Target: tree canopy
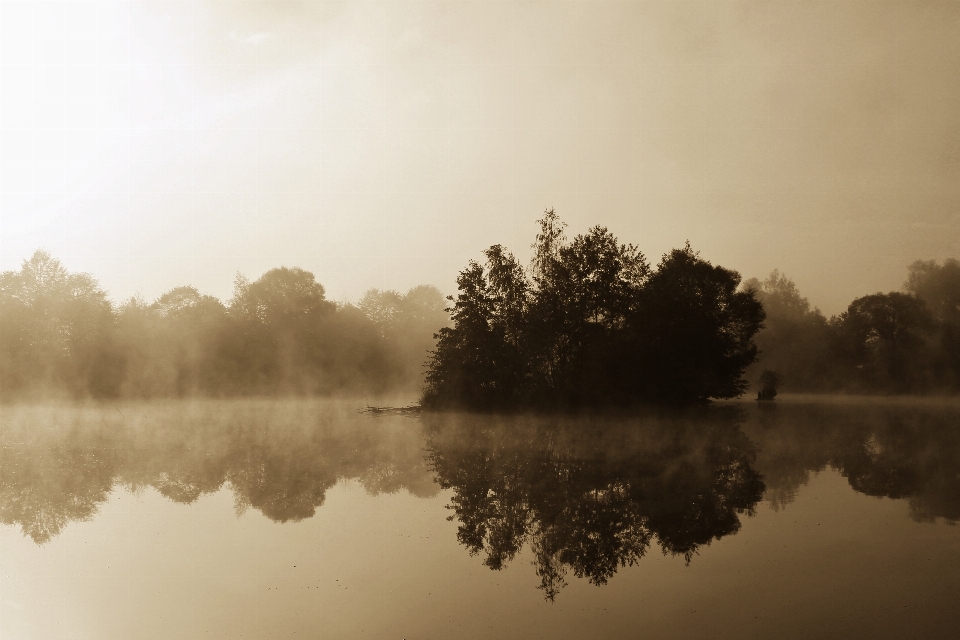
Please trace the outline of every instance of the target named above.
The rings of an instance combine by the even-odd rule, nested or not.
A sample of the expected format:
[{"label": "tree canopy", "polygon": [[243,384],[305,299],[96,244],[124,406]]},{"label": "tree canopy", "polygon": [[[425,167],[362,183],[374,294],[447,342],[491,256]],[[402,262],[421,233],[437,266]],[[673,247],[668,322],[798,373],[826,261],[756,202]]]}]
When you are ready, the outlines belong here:
[{"label": "tree canopy", "polygon": [[740,276],[736,272],[708,263],[688,246],[666,254],[654,270],[634,245],[622,244],[605,228],[597,226],[567,242],[563,224],[552,209],[541,219],[530,265],[525,270],[511,253],[498,244],[485,251],[485,265],[472,260],[457,278],[459,293],[451,309],[453,326],[441,330],[427,373],[423,402],[430,407],[456,406],[490,408],[529,406],[571,406],[655,402],[688,403],[740,395],[747,386],[741,375],[757,354],[752,338],[763,322],[763,309],[751,290],[739,291]]},{"label": "tree canopy", "polygon": [[784,388],[794,391],[817,391],[869,393],[946,393],[960,391],[960,262],[949,258],[942,265],[934,261],[918,261],[910,265],[903,291],[880,292],[855,298],[843,312],[828,320],[801,295],[792,281],[775,269],[764,282],[752,278],[744,286],[754,289],[767,314],[764,327],[755,338],[760,351],[758,366],[747,374],[754,381],[761,370],[772,370],[781,375]]},{"label": "tree canopy", "polygon": [[327,301],[324,288],[308,270],[284,267],[271,269],[252,282],[239,275],[228,305],[187,285],[173,288],[150,303],[136,296],[116,307],[91,275],[71,273],[47,253],[39,250],[17,270],[0,273],[0,394],[4,400],[46,397],[135,397],[358,393],[416,393],[422,384],[423,364],[434,345],[433,334],[448,321],[442,295],[434,286],[418,286],[405,293],[370,290],[359,307]]},{"label": "tree canopy", "polygon": [[111,393],[118,385],[119,370],[115,352],[112,308],[105,293],[91,275],[70,273],[46,251],[36,251],[31,258],[23,261],[21,270],[0,273],[0,387],[7,393],[38,391],[45,393],[82,395]]}]

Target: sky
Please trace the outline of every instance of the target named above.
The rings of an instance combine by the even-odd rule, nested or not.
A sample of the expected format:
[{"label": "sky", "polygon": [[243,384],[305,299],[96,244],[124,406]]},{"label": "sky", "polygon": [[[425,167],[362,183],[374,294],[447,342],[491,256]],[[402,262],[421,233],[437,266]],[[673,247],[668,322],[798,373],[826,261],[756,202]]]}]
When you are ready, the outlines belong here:
[{"label": "sky", "polygon": [[370,287],[401,290],[427,283],[454,294],[456,273],[491,244],[503,244],[526,262],[542,211],[554,207],[573,236],[599,224],[641,249],[652,263],[687,240],[709,261],[760,278],[778,267],[826,314],[840,313],[855,296],[901,288],[911,261],[960,257],[960,5],[956,2],[808,1],[524,2],[3,2],[0,6],[0,269],[15,269],[38,248],[48,250],[71,271],[90,272],[118,303],[136,294],[148,301],[185,283],[227,300],[238,272],[251,279],[276,266],[299,266],[313,272],[335,301],[355,301]]}]

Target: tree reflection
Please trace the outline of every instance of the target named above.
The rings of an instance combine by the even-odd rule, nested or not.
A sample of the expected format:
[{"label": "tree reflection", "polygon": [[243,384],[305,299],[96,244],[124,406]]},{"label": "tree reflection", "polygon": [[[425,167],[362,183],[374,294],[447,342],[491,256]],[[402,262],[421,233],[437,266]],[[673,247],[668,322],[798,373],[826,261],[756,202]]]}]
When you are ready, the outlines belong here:
[{"label": "tree reflection", "polygon": [[19,524],[25,534],[39,544],[46,542],[58,534],[69,522],[89,520],[96,512],[99,504],[106,500],[113,485],[118,466],[118,458],[100,433],[82,434],[70,428],[61,439],[51,440],[41,437],[5,440],[0,448],[0,521],[4,524]]},{"label": "tree reflection", "polygon": [[752,465],[754,447],[737,426],[738,411],[700,411],[690,414],[639,419],[595,418],[533,418],[449,415],[427,416],[430,460],[440,486],[452,490],[451,506],[459,523],[458,540],[473,554],[484,554],[484,564],[499,571],[528,543],[546,599],[553,600],[563,586],[567,572],[598,585],[606,583],[621,567],[637,564],[655,540],[664,552],[684,556],[688,562],[700,547],[740,529],[740,515],[750,513],[763,494],[764,484]]},{"label": "tree reflection", "polygon": [[277,522],[295,522],[315,516],[333,485],[352,479],[373,495],[406,491],[425,498],[447,489],[460,543],[492,569],[503,569],[526,548],[532,556],[542,591],[552,601],[571,575],[600,585],[656,548],[691,560],[701,547],[739,530],[742,518],[764,497],[775,509],[787,508],[811,475],[829,467],[842,474],[857,493],[906,500],[914,521],[960,521],[960,435],[957,406],[851,402],[786,402],[710,407],[683,413],[648,414],[641,417],[426,414],[422,423],[401,416],[367,417],[350,405],[324,401],[235,400],[86,406],[4,406],[0,434],[0,523],[18,526],[39,545],[59,535],[70,522],[91,519],[114,489],[155,490],[173,502],[188,504],[225,488],[232,491],[238,513],[250,508]]},{"label": "tree reflection", "polygon": [[867,495],[908,500],[911,517],[918,521],[935,521],[938,517],[954,523],[960,518],[960,418],[955,407],[932,404],[855,403],[828,405],[812,403],[764,407],[748,414],[747,430],[758,445],[757,467],[763,473],[768,486],[767,499],[778,509],[788,505],[812,474],[831,466],[845,476],[854,490]]},{"label": "tree reflection", "polygon": [[370,420],[348,407],[324,401],[207,401],[192,403],[156,403],[124,406],[125,415],[114,407],[86,408],[5,407],[0,454],[0,523],[18,526],[39,545],[58,535],[69,522],[91,518],[116,485],[138,492],[149,486],[172,501],[188,504],[227,485],[233,490],[238,513],[252,507],[278,523],[310,518],[324,502],[327,490],[341,480],[358,479],[370,494],[390,493],[405,489],[427,498],[439,491],[424,461],[418,424],[401,417]]}]

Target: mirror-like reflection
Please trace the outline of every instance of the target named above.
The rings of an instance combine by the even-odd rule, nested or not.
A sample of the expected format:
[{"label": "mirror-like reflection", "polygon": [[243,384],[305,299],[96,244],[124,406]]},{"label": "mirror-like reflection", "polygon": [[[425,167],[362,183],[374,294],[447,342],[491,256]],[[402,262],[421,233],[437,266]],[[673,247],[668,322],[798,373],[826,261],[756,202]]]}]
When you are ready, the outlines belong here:
[{"label": "mirror-like reflection", "polygon": [[357,479],[371,495],[405,489],[417,496],[431,496],[439,492],[423,458],[421,440],[403,417],[372,421],[357,415],[353,407],[320,401],[261,401],[128,404],[120,408],[101,406],[79,408],[15,406],[4,409],[0,466],[0,523],[19,525],[32,540],[42,544],[58,534],[70,521],[91,519],[116,485],[136,493],[149,486],[177,503],[190,503],[229,484],[239,513],[251,506],[278,523],[311,518],[324,501],[327,490],[343,479]]},{"label": "mirror-like reflection", "polygon": [[279,524],[312,518],[336,483],[355,479],[372,495],[406,490],[413,495],[447,500],[459,543],[491,569],[503,569],[527,547],[546,599],[555,599],[571,575],[602,586],[624,567],[635,565],[653,548],[691,560],[706,544],[737,532],[763,500],[775,510],[785,510],[814,474],[832,467],[860,494],[906,501],[914,521],[955,523],[960,519],[960,412],[957,405],[833,402],[720,405],[682,413],[601,416],[426,414],[419,418],[360,415],[352,404],[315,400],[241,400],[74,406],[5,406],[0,435],[0,523],[17,526],[38,545],[53,539],[71,522],[91,519],[116,488],[136,493],[151,487],[173,502],[188,504],[229,487],[238,513],[252,507]]},{"label": "mirror-like reflection", "polygon": [[746,430],[758,447],[757,467],[763,475],[767,486],[766,499],[777,509],[786,507],[813,474],[831,466],[844,476],[855,491],[871,496],[908,500],[911,518],[917,521],[931,522],[941,519],[950,525],[960,520],[960,411],[955,404],[881,404],[809,402],[779,405],[762,405],[744,413]]},{"label": "mirror-like reflection", "polygon": [[688,562],[701,546],[740,529],[740,514],[750,513],[763,496],[764,485],[753,465],[755,448],[738,426],[738,410],[700,412],[667,418],[626,419],[610,417],[582,419],[445,415],[427,417],[431,463],[441,487],[452,490],[451,507],[459,524],[457,538],[473,554],[483,554],[485,565],[501,570],[527,543],[532,547],[540,588],[552,601],[564,585],[567,571],[598,585],[606,583],[620,567],[637,564],[656,540],[663,552],[685,556]]}]

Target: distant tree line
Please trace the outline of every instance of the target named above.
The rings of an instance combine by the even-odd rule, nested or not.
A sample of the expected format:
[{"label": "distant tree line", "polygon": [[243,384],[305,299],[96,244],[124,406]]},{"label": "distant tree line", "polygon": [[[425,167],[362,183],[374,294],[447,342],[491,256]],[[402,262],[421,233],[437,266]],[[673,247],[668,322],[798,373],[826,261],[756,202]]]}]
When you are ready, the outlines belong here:
[{"label": "distant tree line", "polygon": [[740,289],[740,274],[704,260],[688,246],[666,254],[654,270],[635,246],[621,244],[606,228],[596,227],[568,242],[557,214],[549,209],[541,220],[530,266],[525,270],[513,255],[498,244],[485,251],[486,264],[471,261],[458,277],[459,294],[452,301],[452,327],[442,328],[427,374],[423,403],[429,407],[511,408],[630,404],[638,402],[697,403],[710,399],[740,396],[749,385],[742,375],[758,353],[752,339],[764,321],[764,311],[754,289]]},{"label": "distant tree line", "polygon": [[71,273],[47,253],[39,250],[16,271],[0,272],[0,399],[58,396],[68,397],[157,397],[419,392],[424,406],[493,409],[627,405],[637,403],[695,404],[711,398],[736,398],[765,375],[793,392],[954,393],[960,390],[960,261],[915,261],[902,291],[860,296],[843,313],[828,319],[801,295],[792,281],[775,270],[766,280],[741,282],[739,273],[707,262],[688,246],[666,253],[654,268],[635,246],[622,244],[604,227],[596,227],[568,242],[557,214],[550,209],[542,219],[527,268],[499,244],[487,249],[483,265],[472,260],[457,278],[459,292],[448,309],[438,289],[424,285],[405,292],[369,290],[356,305],[329,301],[313,274],[300,268],[274,268],[253,282],[238,276],[232,297],[226,304],[189,286],[174,288],[149,304],[138,297],[116,306],[91,275]]},{"label": "distant tree line", "polygon": [[46,252],[38,251],[17,270],[0,273],[0,393],[4,399],[59,395],[69,397],[153,397],[203,395],[215,396],[293,394],[416,392],[421,387],[424,361],[434,344],[433,334],[448,321],[443,295],[433,286],[419,286],[406,293],[370,290],[357,305],[330,302],[312,273],[302,269],[282,267],[270,270],[253,282],[237,277],[232,299],[226,304],[189,286],[173,288],[150,304],[136,297],[116,307],[91,275],[70,273]]},{"label": "distant tree line", "polygon": [[755,378],[763,370],[777,371],[786,390],[800,392],[901,393],[954,393],[960,390],[960,262],[949,258],[941,264],[934,261],[918,261],[910,265],[903,291],[872,294],[854,299],[845,311],[828,319],[801,295],[792,281],[776,270],[762,282],[756,279],[747,280],[745,287],[755,291],[766,312],[765,326],[756,336],[760,360],[747,377]]}]

